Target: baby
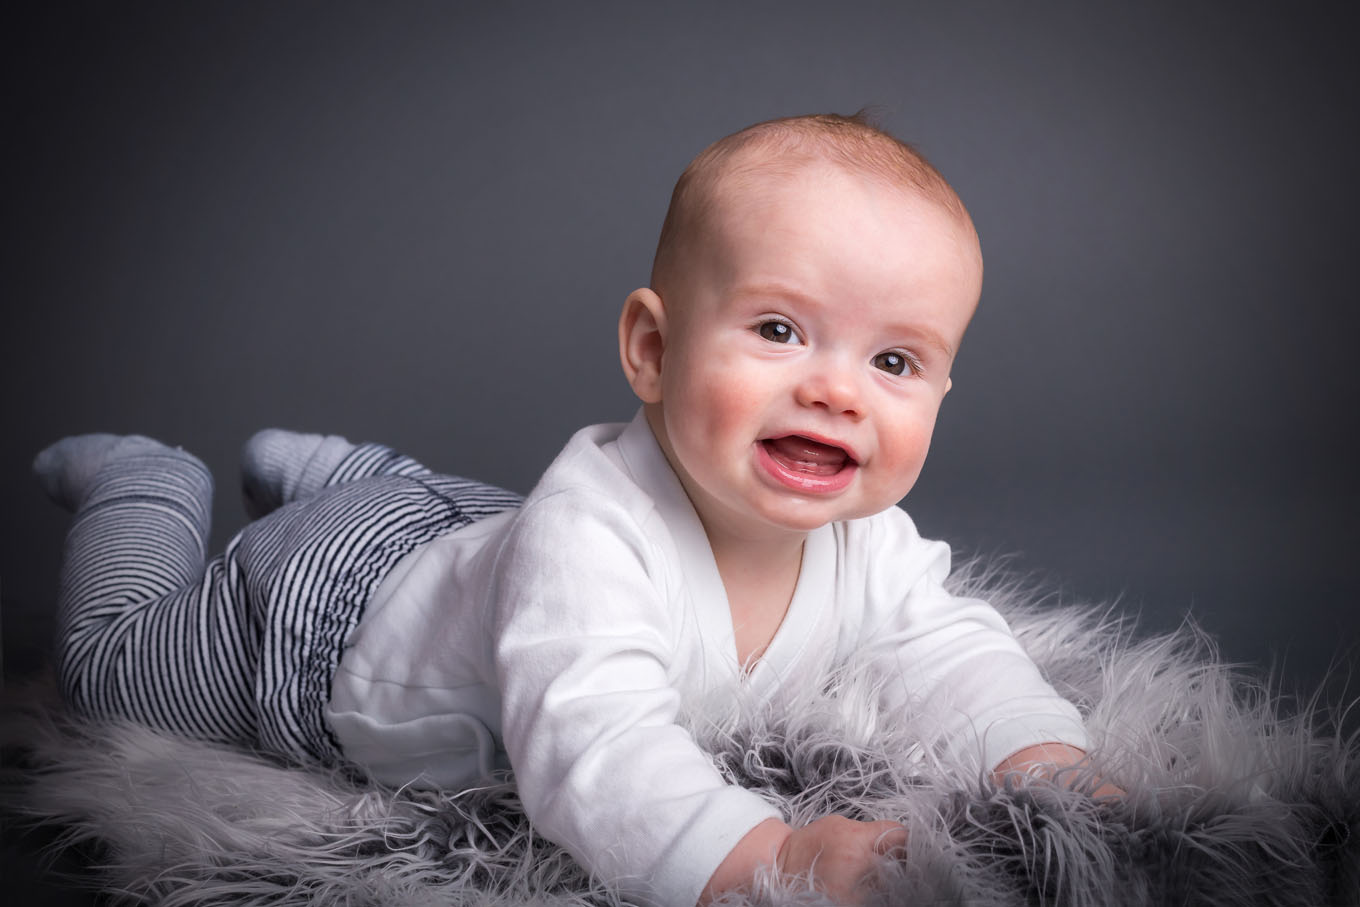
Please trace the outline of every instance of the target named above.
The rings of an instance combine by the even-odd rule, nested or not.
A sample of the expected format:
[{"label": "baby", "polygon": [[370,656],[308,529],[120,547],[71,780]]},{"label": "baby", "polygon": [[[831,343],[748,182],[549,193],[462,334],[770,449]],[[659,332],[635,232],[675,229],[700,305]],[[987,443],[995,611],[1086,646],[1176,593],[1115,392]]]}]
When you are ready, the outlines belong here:
[{"label": "baby", "polygon": [[468,788],[510,768],[535,829],[639,902],[687,907],[750,884],[760,872],[807,873],[837,902],[857,902],[877,859],[906,839],[901,825],[828,817],[794,829],[759,795],[726,782],[679,721],[686,708],[733,684],[774,704],[786,679],[822,674],[854,658],[881,678],[883,706],[941,716],[941,756],[996,773],[1076,764],[1087,744],[1078,712],[1048,685],[988,604],[947,594],[948,546],[922,539],[898,503],[921,471],[955,356],[979,298],[983,263],[973,225],[954,191],[917,152],[856,117],[809,116],[756,124],[704,150],[679,178],[663,228],[650,285],[627,296],[617,330],[624,373],[643,406],[631,423],[586,427],[571,439],[527,499],[430,470],[380,445],[270,430],[254,436],[243,453],[247,508],[256,519],[204,567],[212,479],[194,456],[138,436],[85,435],[64,440],[40,454],[34,466],[51,495],[75,511],[62,570],[59,669],[64,695],[84,714],[128,717],[181,734],[256,746],[303,762],[357,765],[380,782]]}]

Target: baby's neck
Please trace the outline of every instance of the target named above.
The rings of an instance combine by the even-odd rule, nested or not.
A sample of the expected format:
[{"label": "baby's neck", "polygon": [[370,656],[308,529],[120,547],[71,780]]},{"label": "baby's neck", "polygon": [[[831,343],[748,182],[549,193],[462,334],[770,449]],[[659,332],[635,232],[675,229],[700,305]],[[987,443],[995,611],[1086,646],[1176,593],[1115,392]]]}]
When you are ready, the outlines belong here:
[{"label": "baby's neck", "polygon": [[800,575],[804,543],[804,536],[790,536],[760,543],[713,544],[714,557],[728,597],[739,663],[748,671],[763,654],[785,617]]}]

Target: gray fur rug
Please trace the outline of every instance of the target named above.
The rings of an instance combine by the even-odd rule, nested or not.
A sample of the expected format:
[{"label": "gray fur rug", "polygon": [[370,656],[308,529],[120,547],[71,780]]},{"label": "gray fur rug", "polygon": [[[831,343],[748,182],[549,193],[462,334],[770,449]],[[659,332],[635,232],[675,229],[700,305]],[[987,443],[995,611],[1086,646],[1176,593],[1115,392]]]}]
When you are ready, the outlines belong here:
[{"label": "gray fur rug", "polygon": [[[774,715],[731,697],[689,718],[694,732],[733,781],[764,793],[795,823],[830,813],[902,820],[911,834],[906,855],[884,866],[878,902],[897,905],[1360,905],[1360,743],[1319,707],[1284,710],[1262,684],[1234,674],[1194,630],[1143,640],[1106,611],[1041,604],[1027,591],[983,575],[979,581],[1049,678],[1087,716],[1097,769],[1129,792],[1121,801],[1093,800],[1080,790],[1045,783],[998,786],[949,764],[907,758],[915,745],[933,739],[925,716],[886,719],[853,668],[834,678],[809,678],[798,708]],[[613,905],[619,901],[556,847],[533,833],[510,783],[457,796],[385,789],[345,775],[286,767],[248,752],[176,739],[130,725],[80,722],[33,689],[6,702],[0,732],[6,752],[5,793],[10,812],[64,829],[60,844],[79,848],[106,892],[157,905]],[[823,903],[807,885],[761,882],[743,903],[794,905]]]}]

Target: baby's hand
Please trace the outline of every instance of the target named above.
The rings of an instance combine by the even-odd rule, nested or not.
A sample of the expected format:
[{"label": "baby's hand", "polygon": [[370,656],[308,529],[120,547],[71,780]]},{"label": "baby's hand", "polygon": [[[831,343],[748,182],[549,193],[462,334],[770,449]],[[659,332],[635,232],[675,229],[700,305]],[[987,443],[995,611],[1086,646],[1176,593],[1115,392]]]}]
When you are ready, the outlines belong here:
[{"label": "baby's hand", "polygon": [[867,893],[867,885],[872,879],[872,872],[881,857],[907,844],[907,829],[893,821],[861,822],[832,814],[791,832],[780,848],[776,864],[783,875],[806,875],[810,871],[815,885],[839,905],[861,904]]}]

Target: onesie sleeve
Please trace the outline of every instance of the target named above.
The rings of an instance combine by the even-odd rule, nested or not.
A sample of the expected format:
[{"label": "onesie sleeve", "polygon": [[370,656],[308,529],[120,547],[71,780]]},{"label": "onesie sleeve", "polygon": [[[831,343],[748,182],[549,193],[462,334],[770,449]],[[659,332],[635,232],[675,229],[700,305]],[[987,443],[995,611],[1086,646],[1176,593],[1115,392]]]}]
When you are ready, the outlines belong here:
[{"label": "onesie sleeve", "polygon": [[897,507],[855,528],[863,536],[848,543],[864,552],[865,610],[857,645],[884,677],[883,696],[890,708],[909,710],[923,719],[922,724],[941,729],[934,748],[953,760],[988,773],[1008,757],[1034,744],[1056,742],[1085,749],[1089,743],[1077,708],[1055,691],[1014,637],[1002,616],[986,601],[950,595],[943,585],[950,568],[950,551],[946,543],[922,539],[908,516]]},{"label": "onesie sleeve", "polygon": [[779,812],[752,792],[726,783],[687,731],[676,723],[681,698],[668,670],[676,656],[675,622],[685,617],[667,612],[664,566],[632,515],[597,492],[569,490],[529,503],[499,554],[493,587],[496,628],[496,668],[503,699],[501,730],[525,809],[536,830],[563,846],[596,876],[620,884],[626,893],[645,904],[691,907],[724,857],[749,830]]}]

